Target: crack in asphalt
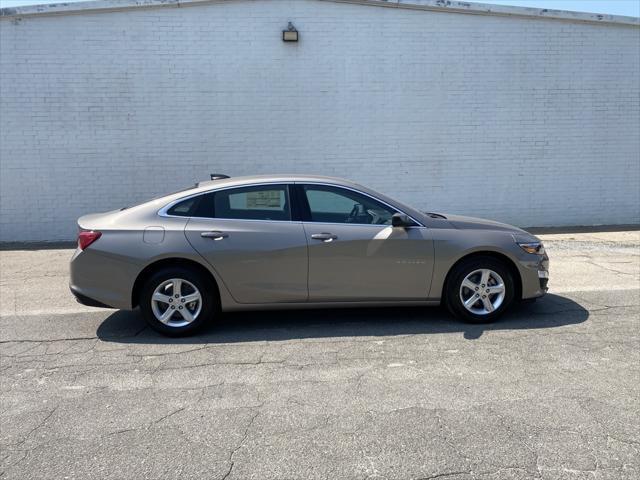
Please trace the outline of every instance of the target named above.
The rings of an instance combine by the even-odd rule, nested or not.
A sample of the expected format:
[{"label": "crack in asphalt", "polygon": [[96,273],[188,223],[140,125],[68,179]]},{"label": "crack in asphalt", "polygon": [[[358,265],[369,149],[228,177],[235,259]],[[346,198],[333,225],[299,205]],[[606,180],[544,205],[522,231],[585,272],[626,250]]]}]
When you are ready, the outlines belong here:
[{"label": "crack in asphalt", "polygon": [[173,367],[160,368],[156,371],[167,371],[182,370],[206,367],[226,365],[242,366],[243,365],[281,365],[286,362],[282,360],[280,361],[245,361],[231,362],[227,361],[217,362],[209,362],[192,365],[177,366]]},{"label": "crack in asphalt", "polygon": [[445,442],[459,457],[464,459],[467,463],[467,464],[471,465],[471,461],[469,457],[461,452],[459,448],[452,442],[451,442],[449,438],[451,435],[447,427],[440,414],[440,409],[433,409],[433,412],[440,430],[444,430],[442,437]]},{"label": "crack in asphalt", "polygon": [[238,450],[243,447],[246,440],[249,434],[249,431],[256,419],[260,413],[259,409],[263,406],[261,405],[256,413],[252,416],[248,424],[245,428],[242,440],[240,442],[230,453],[229,458],[230,465],[228,470],[221,478],[221,480],[225,480],[231,475],[235,465],[234,457]]},{"label": "crack in asphalt", "polygon": [[449,472],[439,473],[425,477],[420,477],[416,480],[431,480],[449,477],[451,476],[462,475],[471,475],[473,471],[467,470],[463,471],[453,471]]},{"label": "crack in asphalt", "polygon": [[38,424],[27,432],[21,441],[12,444],[10,443],[5,446],[12,447],[16,447],[21,445],[25,443],[33,433],[44,426],[49,419],[56,411],[58,407],[54,407]]},{"label": "crack in asphalt", "polygon": [[153,422],[153,424],[157,424],[171,417],[176,414],[181,412],[185,410],[186,407],[181,407],[161,417]]},{"label": "crack in asphalt", "polygon": [[44,339],[40,340],[34,339],[7,340],[0,340],[0,344],[17,343],[51,343],[60,342],[75,341],[92,340],[96,340],[99,338],[96,336],[88,336],[86,337],[74,337],[54,339]]}]

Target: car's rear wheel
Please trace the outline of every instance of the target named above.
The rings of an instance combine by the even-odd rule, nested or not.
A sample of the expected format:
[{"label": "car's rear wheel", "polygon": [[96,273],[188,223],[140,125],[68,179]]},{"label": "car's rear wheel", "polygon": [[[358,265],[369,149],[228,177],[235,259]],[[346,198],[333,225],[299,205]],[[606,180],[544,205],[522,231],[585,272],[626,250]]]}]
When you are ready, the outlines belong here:
[{"label": "car's rear wheel", "polygon": [[182,336],[192,334],[212,318],[217,309],[217,298],[211,281],[198,272],[187,268],[173,267],[161,269],[149,277],[143,286],[139,303],[144,317],[147,322],[152,328],[161,333],[172,336]]},{"label": "car's rear wheel", "polygon": [[501,261],[491,257],[476,257],[459,263],[450,274],[446,290],[446,304],[450,311],[457,317],[464,321],[471,323],[488,323],[494,321],[506,311],[513,302],[515,295],[515,283],[510,269]]}]

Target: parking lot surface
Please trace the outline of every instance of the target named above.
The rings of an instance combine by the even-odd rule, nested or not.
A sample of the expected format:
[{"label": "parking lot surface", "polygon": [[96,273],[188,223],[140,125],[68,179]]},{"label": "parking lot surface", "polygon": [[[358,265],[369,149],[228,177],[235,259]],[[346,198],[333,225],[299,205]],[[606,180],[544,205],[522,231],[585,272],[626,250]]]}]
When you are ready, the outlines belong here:
[{"label": "parking lot surface", "polygon": [[163,337],[147,329],[139,313],[86,308],[75,303],[66,286],[70,249],[1,250],[0,315],[1,390],[0,419],[0,477],[4,479],[169,478],[244,479],[635,479],[640,478],[640,231],[619,232],[542,235],[551,258],[550,295],[535,303],[520,306],[495,325],[472,326],[456,322],[441,308],[393,308],[229,314],[196,337],[176,340]]}]

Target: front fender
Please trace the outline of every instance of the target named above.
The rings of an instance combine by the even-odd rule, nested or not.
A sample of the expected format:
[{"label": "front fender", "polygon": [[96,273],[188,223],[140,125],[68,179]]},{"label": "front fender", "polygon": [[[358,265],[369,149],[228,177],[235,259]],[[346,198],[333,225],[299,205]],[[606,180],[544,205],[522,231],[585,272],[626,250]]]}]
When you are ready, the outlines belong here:
[{"label": "front fender", "polygon": [[469,255],[485,252],[505,257],[514,265],[520,276],[520,280],[523,281],[524,266],[521,264],[522,260],[520,253],[524,254],[514,241],[509,232],[480,230],[433,229],[435,259],[433,278],[429,298],[440,299],[442,296],[447,276],[455,264]]}]

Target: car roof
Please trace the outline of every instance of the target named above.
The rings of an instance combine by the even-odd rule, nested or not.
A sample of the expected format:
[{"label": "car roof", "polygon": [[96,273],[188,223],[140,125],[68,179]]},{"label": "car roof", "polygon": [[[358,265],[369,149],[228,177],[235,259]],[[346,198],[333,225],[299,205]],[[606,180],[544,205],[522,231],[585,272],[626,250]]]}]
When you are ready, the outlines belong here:
[{"label": "car roof", "polygon": [[367,192],[370,190],[365,187],[347,180],[335,177],[312,175],[284,174],[276,174],[272,175],[258,175],[220,178],[213,180],[202,181],[189,188],[180,190],[152,200],[139,205],[154,204],[158,204],[171,202],[195,195],[211,191],[233,187],[241,187],[247,185],[278,183],[301,183],[305,182],[314,183],[322,183],[353,188]]},{"label": "car roof", "polygon": [[327,176],[290,174],[276,174],[272,175],[259,175],[232,177],[213,180],[202,181],[197,184],[197,188],[209,188],[216,187],[239,186],[247,184],[281,182],[324,182],[338,185],[351,186],[357,186],[356,183],[340,178]]}]

